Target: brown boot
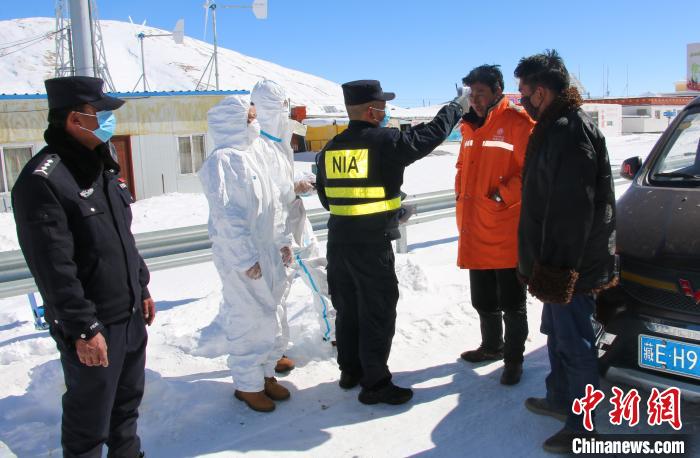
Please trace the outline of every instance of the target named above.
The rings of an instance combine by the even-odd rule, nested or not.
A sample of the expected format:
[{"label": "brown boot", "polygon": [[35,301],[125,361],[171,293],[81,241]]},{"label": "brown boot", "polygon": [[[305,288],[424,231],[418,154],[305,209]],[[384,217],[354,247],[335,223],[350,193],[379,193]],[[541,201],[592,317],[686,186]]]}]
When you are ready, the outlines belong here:
[{"label": "brown boot", "polygon": [[265,393],[266,390],[257,392],[246,392],[235,390],[234,396],[239,400],[245,402],[247,406],[253,410],[260,412],[272,412],[275,408],[275,404]]},{"label": "brown boot", "polygon": [[280,401],[284,400],[289,399],[290,395],[289,390],[277,382],[277,380],[273,377],[265,378],[264,390],[265,394],[271,399],[275,401]]},{"label": "brown boot", "polygon": [[274,369],[276,373],[285,373],[291,371],[295,366],[295,362],[284,355],[278,361]]}]

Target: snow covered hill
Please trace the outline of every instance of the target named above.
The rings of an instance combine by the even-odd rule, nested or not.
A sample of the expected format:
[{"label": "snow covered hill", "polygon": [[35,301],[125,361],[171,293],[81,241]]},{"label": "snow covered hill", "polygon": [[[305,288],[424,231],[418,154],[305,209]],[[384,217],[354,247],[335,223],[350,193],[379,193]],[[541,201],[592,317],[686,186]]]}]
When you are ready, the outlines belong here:
[{"label": "snow covered hill", "polygon": [[[288,90],[293,103],[307,106],[309,112],[321,114],[334,109],[344,111],[341,87],[337,83],[241,54],[235,51],[219,47],[220,88],[228,90],[237,89],[251,89],[256,82],[264,78],[275,80]],[[54,32],[55,20],[51,18],[25,18],[0,22],[0,93],[44,93],[43,81],[53,76],[55,57],[55,43],[53,37],[45,39],[23,50],[21,46],[8,47],[5,45]],[[153,91],[177,91],[194,89],[212,55],[213,45],[186,36],[183,45],[178,45],[168,36],[145,39],[146,71],[149,89]],[[141,74],[141,59],[137,35],[140,31],[149,34],[167,34],[171,31],[122,22],[105,20],[101,22],[104,41],[111,76],[118,92],[132,92]],[[213,89],[214,79],[213,74],[210,83]]]}]

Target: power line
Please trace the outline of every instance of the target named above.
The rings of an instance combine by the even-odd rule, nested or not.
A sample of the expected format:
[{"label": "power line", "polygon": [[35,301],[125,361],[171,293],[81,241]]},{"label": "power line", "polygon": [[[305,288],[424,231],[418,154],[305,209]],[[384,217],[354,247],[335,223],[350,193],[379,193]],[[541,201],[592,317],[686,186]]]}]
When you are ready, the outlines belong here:
[{"label": "power line", "polygon": [[6,49],[22,45],[30,42],[47,38],[58,32],[53,30],[52,32],[48,32],[43,34],[14,41],[0,44],[0,50]]},{"label": "power line", "polygon": [[[0,54],[0,58],[5,57],[25,49],[41,42],[46,39],[59,32],[55,31],[56,32],[51,32],[44,35],[38,38],[31,40],[21,44],[25,45],[17,49]],[[0,50],[9,48],[15,46],[11,46],[6,48],[0,48]],[[19,45],[14,45],[17,46]]]},{"label": "power line", "polygon": [[4,43],[0,43],[0,49],[5,49],[11,47],[17,46],[36,39],[45,37],[49,32],[31,37],[26,37],[15,41]]}]

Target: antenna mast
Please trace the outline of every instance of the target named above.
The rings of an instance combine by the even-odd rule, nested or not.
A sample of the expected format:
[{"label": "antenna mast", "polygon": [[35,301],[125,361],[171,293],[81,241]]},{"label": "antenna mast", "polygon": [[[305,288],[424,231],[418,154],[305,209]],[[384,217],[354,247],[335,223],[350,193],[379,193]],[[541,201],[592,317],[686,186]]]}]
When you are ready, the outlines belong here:
[{"label": "antenna mast", "polygon": [[[209,79],[204,87],[208,89],[212,70],[215,75],[215,87],[218,92],[220,88],[218,58],[217,27],[217,21],[216,17],[217,7],[226,8],[235,8],[252,9],[253,13],[257,19],[267,19],[268,11],[268,0],[253,0],[251,6],[235,5],[217,5],[216,0],[206,0],[203,6],[205,9],[205,29],[204,40],[206,40],[206,29],[210,10],[212,15],[213,45],[213,53],[211,59],[207,64],[196,86],[198,91],[208,70],[209,70]],[[209,68],[213,61],[213,68]]]},{"label": "antenna mast", "polygon": [[108,88],[111,93],[116,91],[111,75],[108,68],[102,33],[97,8],[96,0],[88,0],[90,7],[90,17],[92,28],[92,32],[93,54],[95,62],[95,75],[103,79],[107,88]]},{"label": "antenna mast", "polygon": [[54,77],[74,76],[74,71],[71,38],[70,19],[66,18],[66,7],[65,0],[55,0],[55,7],[56,22],[55,29],[55,54]]}]

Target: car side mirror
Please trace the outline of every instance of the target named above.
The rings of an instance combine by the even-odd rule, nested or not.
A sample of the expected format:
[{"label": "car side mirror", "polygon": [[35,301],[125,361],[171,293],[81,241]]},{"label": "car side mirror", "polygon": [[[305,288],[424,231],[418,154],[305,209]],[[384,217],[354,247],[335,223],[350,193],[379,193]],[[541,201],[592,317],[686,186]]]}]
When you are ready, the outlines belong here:
[{"label": "car side mirror", "polygon": [[642,166],[642,162],[641,158],[637,156],[638,157],[627,158],[622,164],[620,171],[620,176],[627,179],[632,180],[640,170]]}]

